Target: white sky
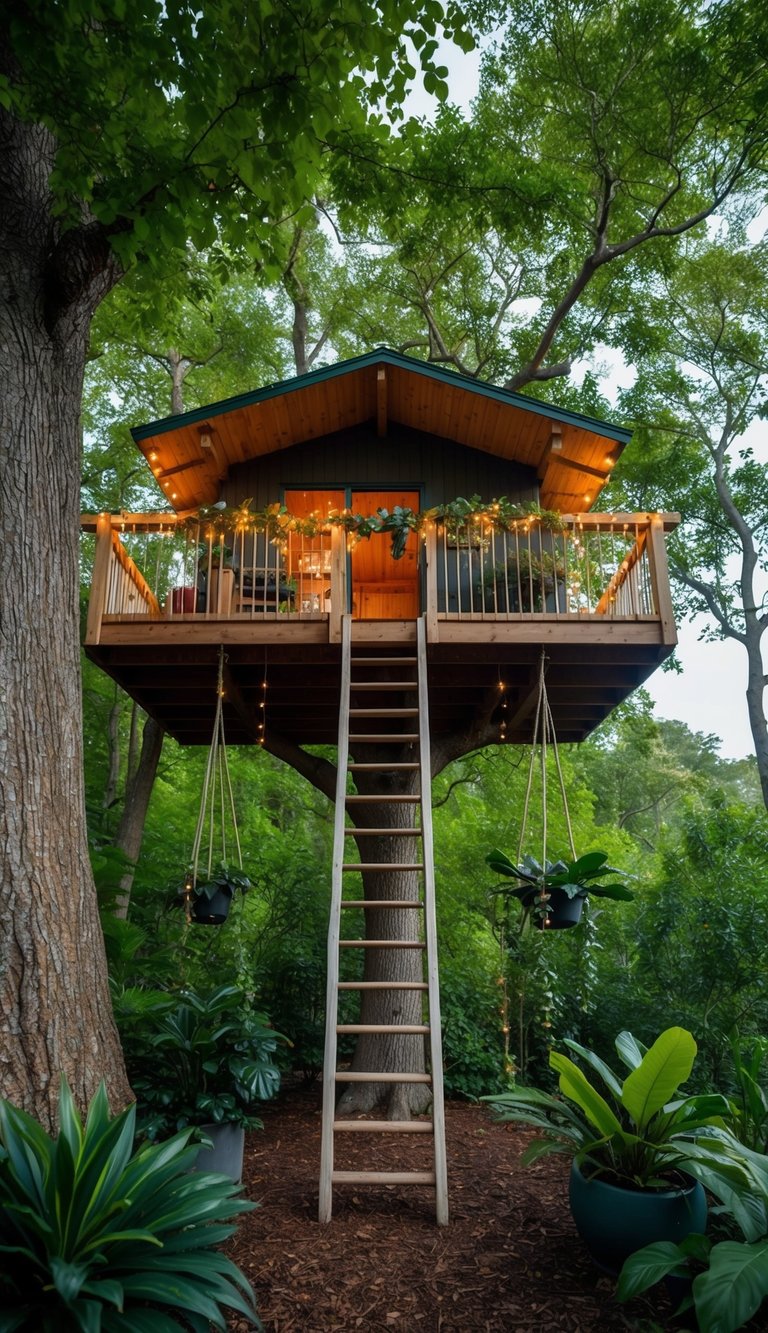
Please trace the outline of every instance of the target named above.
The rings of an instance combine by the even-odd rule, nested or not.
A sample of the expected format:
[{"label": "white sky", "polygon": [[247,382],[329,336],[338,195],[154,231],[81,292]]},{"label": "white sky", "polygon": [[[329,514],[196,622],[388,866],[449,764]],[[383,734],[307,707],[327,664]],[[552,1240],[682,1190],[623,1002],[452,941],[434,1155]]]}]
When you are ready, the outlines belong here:
[{"label": "white sky", "polygon": [[[725,758],[737,759],[754,753],[754,742],[749,728],[745,696],[747,669],[746,651],[735,641],[709,643],[699,641],[701,621],[680,625],[677,657],[683,669],[681,673],[656,671],[645,686],[655,703],[658,716],[682,721],[694,731],[717,735],[721,740],[720,754]],[[465,55],[452,44],[443,44],[440,51],[441,62],[449,67],[450,100],[467,110],[478,89],[481,51]],[[632,381],[633,374],[617,353],[602,348],[595,359],[605,370],[602,387],[608,398],[615,401],[617,387]],[[420,90],[413,90],[406,104],[406,113],[428,119],[434,116],[437,101]],[[751,439],[758,456],[768,460],[768,429],[764,423],[756,423],[760,433]],[[765,212],[758,221],[756,229],[762,233],[766,220]]]}]

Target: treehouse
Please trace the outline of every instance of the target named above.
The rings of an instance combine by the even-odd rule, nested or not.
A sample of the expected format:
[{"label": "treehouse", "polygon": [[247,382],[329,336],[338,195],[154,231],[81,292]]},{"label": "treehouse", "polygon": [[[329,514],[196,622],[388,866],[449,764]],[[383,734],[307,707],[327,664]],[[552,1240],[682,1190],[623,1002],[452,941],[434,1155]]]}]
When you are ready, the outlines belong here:
[{"label": "treehouse", "polygon": [[[216,710],[219,653],[224,650],[223,707],[228,742],[265,745],[290,761],[307,745],[337,744],[335,841],[329,945],[320,1217],[329,1220],[333,1185],[407,1183],[434,1187],[438,1222],[447,1220],[430,792],[431,776],[450,759],[487,743],[531,741],[543,650],[549,703],[558,741],[580,741],[667,657],[676,642],[664,542],[676,514],[595,512],[593,505],[630,435],[617,427],[382,349],[333,366],[132,431],[169,504],[164,513],[85,516],[83,526],[97,535],[85,651],[181,744],[208,744]],[[430,1134],[431,1164],[399,1173],[337,1168],[335,1140],[395,1131]],[[336,1071],[337,1034],[354,1033],[358,1040],[351,1068]],[[339,1084],[342,1110],[370,1110],[389,1089],[387,1120],[353,1119],[336,1108]],[[434,1106],[431,1124],[408,1115],[423,1084]],[[359,1019],[344,1021],[349,991],[361,997]]]},{"label": "treehouse", "polygon": [[[676,515],[589,512],[629,436],[626,431],[383,349],[301,377],[136,429],[134,437],[168,499],[169,513],[87,516],[83,526],[97,531],[97,549],[85,640],[86,652],[182,744],[207,743],[213,722],[218,644],[227,644],[227,735],[232,743],[258,743],[264,670],[269,683],[268,726],[299,744],[337,742],[342,616],[351,615],[351,643],[393,649],[415,644],[417,617],[425,620],[432,736],[467,728],[489,706],[488,692],[503,682],[508,743],[529,740],[539,651],[547,649],[549,695],[559,739],[581,740],[669,654],[676,641],[663,540]],[[477,495],[487,506],[424,520],[396,560],[388,532],[361,539],[351,519],[401,507],[421,514]],[[247,498],[253,515],[280,504],[296,522],[261,527],[231,518]],[[522,517],[497,524],[489,503],[503,496]],[[223,501],[233,526],[226,532],[213,506]],[[536,518],[535,505],[560,515],[560,525]]]}]

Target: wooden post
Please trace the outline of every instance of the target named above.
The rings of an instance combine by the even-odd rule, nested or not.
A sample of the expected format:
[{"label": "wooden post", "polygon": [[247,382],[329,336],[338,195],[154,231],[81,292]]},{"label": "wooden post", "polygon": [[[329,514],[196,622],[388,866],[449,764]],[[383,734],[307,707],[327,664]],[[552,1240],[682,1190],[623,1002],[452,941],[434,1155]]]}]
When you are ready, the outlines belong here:
[{"label": "wooden post", "polygon": [[438,608],[437,593],[437,531],[435,523],[428,523],[425,532],[424,554],[426,567],[425,592],[426,602],[424,610],[424,617],[427,641],[431,643],[437,643],[439,636],[437,612]]},{"label": "wooden post", "polygon": [[330,579],[331,593],[328,626],[329,643],[341,643],[342,618],[346,613],[346,543],[344,529],[334,525],[331,529],[331,558]]},{"label": "wooden post", "polygon": [[113,547],[112,523],[110,514],[102,513],[97,516],[96,527],[96,549],[87,618],[85,642],[89,644],[98,644],[100,640],[101,625],[105,609]]},{"label": "wooden post", "polygon": [[671,597],[669,572],[664,533],[664,523],[661,515],[652,515],[650,522],[648,548],[649,568],[656,612],[660,620],[662,632],[662,642],[666,645],[675,645],[677,641],[676,627]]}]

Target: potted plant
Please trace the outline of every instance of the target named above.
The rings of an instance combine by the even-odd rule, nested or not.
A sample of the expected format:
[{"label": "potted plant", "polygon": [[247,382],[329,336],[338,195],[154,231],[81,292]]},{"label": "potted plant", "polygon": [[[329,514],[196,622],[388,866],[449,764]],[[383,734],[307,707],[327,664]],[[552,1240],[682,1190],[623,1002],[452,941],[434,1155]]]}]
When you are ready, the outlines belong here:
[{"label": "potted plant", "polygon": [[608,865],[606,852],[595,851],[569,862],[563,860],[539,862],[530,855],[523,856],[519,864],[515,864],[505,853],[495,849],[486,856],[486,862],[496,873],[520,881],[516,887],[502,887],[494,892],[518,899],[538,929],[561,929],[578,925],[584,902],[589,895],[630,902],[635,894],[624,884],[617,881],[601,882],[605,876],[622,875],[622,871]]},{"label": "potted plant", "polygon": [[232,900],[238,890],[244,894],[251,886],[251,879],[241,870],[234,870],[221,863],[217,870],[199,882],[194,882],[189,876],[181,893],[182,902],[185,897],[189,898],[192,918],[197,924],[212,925],[221,925],[227,918]]},{"label": "potted plant", "polygon": [[95,1096],[83,1126],[66,1083],[62,1078],[57,1137],[49,1137],[35,1119],[7,1102],[0,1102],[0,1325],[5,1330],[90,1333],[94,1330],[186,1330],[206,1327],[225,1328],[224,1308],[235,1311],[260,1328],[248,1280],[218,1246],[235,1228],[230,1220],[256,1206],[235,1196],[235,1187],[221,1177],[190,1175],[197,1152],[188,1129],[161,1145],[145,1144],[134,1152],[135,1105],[112,1118],[103,1084]]},{"label": "potted plant", "polygon": [[525,545],[521,545],[505,559],[485,568],[482,579],[475,587],[476,596],[486,611],[536,613],[545,612],[568,611],[566,591],[566,569],[562,558],[545,550],[536,551]]},{"label": "potted plant", "polygon": [[729,1102],[718,1094],[679,1097],[679,1088],[689,1079],[697,1048],[691,1033],[674,1026],[662,1033],[648,1050],[625,1031],[616,1040],[617,1053],[629,1071],[623,1080],[595,1053],[568,1039],[565,1044],[584,1061],[608,1096],[568,1056],[552,1050],[549,1064],[559,1075],[559,1097],[534,1088],[520,1088],[485,1098],[502,1119],[532,1126],[541,1131],[523,1155],[527,1164],[552,1151],[573,1155],[568,1198],[576,1226],[598,1268],[616,1274],[627,1257],[642,1246],[657,1240],[678,1240],[705,1229],[707,1210],[702,1182],[721,1199],[728,1200],[746,1184],[744,1173],[709,1143],[697,1139],[704,1127],[723,1125]]},{"label": "potted plant", "polygon": [[245,993],[239,987],[227,984],[207,993],[188,989],[175,993],[126,990],[115,999],[115,1016],[121,1034],[129,1077],[139,1106],[140,1129],[153,1140],[190,1126],[195,1126],[213,1143],[200,1153],[200,1168],[222,1171],[236,1181],[241,1177],[245,1128],[261,1128],[262,1122],[255,1113],[259,1104],[275,1096],[280,1086],[280,1071],[272,1058],[282,1037],[270,1027],[265,1016],[252,1008]]}]

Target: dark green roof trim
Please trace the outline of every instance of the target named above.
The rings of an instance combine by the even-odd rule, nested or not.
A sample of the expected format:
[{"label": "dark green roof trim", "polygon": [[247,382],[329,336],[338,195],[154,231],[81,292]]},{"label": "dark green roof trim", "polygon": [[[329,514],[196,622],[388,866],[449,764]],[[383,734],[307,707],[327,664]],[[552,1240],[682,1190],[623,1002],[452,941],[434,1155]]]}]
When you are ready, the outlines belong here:
[{"label": "dark green roof trim", "polygon": [[287,380],[145,425],[131,428],[131,435],[137,444],[148,438],[245,407],[354,371],[383,363],[418,373],[442,383],[453,385],[496,401],[508,404],[547,418],[584,429],[623,444],[630,440],[632,432],[627,429],[496,386],[385,348],[381,348]]}]

